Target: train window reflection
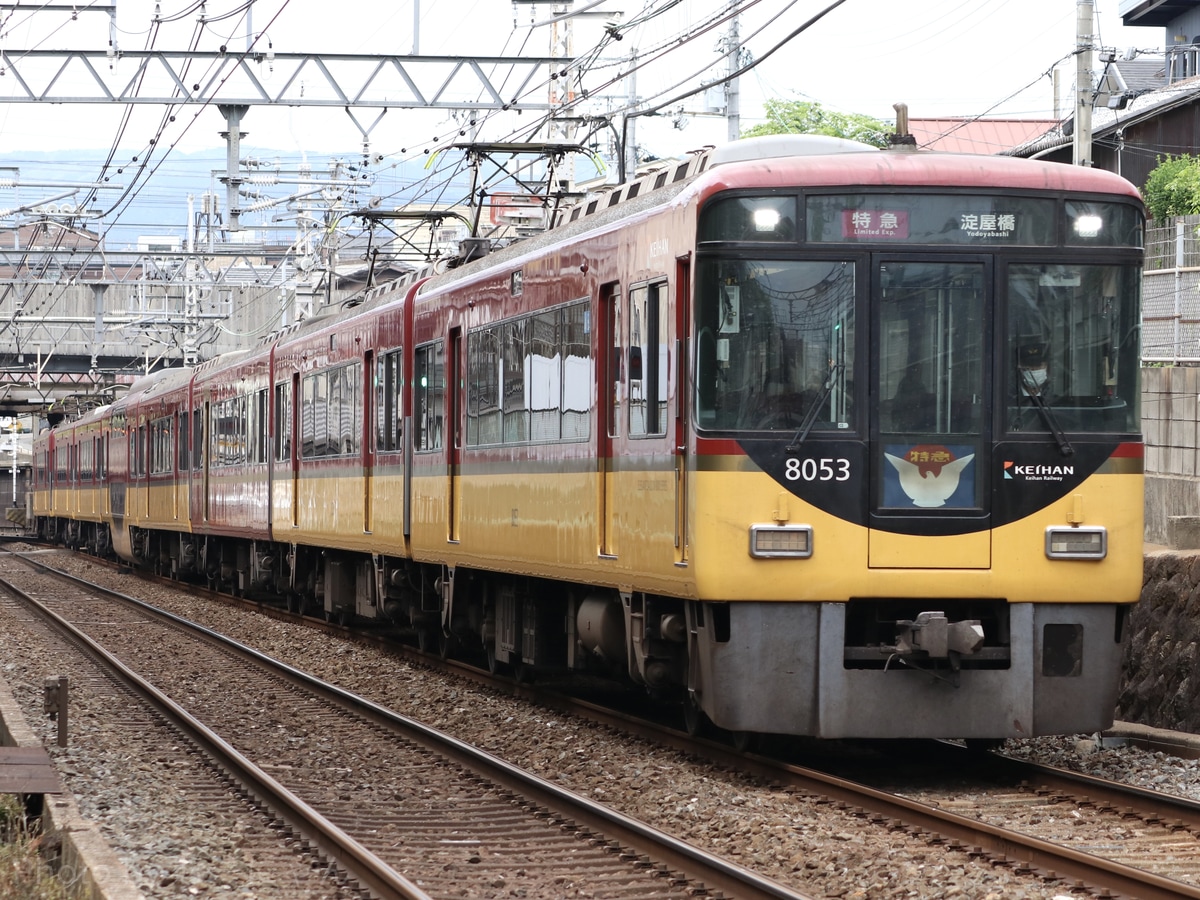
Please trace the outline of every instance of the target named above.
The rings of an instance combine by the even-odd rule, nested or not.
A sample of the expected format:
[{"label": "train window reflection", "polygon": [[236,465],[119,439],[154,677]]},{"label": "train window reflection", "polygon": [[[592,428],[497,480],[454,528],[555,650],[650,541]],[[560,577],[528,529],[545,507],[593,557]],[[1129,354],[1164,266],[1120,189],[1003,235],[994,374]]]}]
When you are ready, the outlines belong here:
[{"label": "train window reflection", "polygon": [[1140,426],[1140,343],[1139,339],[1140,271],[1134,266],[1040,264],[1011,266],[1008,271],[1008,361],[1005,367],[1009,431],[1046,432],[1056,430],[1084,432],[1099,431],[1136,432]]},{"label": "train window reflection", "polygon": [[415,350],[413,395],[414,415],[414,448],[419,451],[438,450],[442,447],[445,393],[444,364],[444,343],[440,341]]},{"label": "train window reflection", "polygon": [[[707,259],[698,264],[696,300],[697,424],[708,430],[796,430],[814,403],[821,404],[813,424],[814,430],[851,428],[854,383],[855,285],[854,264],[848,261],[806,261]],[[827,395],[823,388],[833,368],[839,373]]]},{"label": "train window reflection", "polygon": [[579,300],[563,306],[478,329],[469,333],[467,352],[467,446],[582,440],[589,438],[592,386],[590,319],[588,300]]}]

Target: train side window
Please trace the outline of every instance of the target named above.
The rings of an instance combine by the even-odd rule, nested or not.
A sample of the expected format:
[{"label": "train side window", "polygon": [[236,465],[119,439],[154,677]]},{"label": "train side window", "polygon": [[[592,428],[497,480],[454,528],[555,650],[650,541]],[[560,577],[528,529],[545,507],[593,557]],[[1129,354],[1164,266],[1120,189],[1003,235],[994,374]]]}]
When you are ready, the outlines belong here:
[{"label": "train side window", "polygon": [[502,438],[502,415],[500,403],[500,383],[501,330],[498,325],[473,332],[468,335],[468,351],[467,446],[486,445],[500,443]]},{"label": "train side window", "polygon": [[503,325],[502,379],[503,439],[505,443],[523,442],[529,439],[529,409],[526,397],[525,365],[529,350],[530,319],[524,318]]},{"label": "train side window", "polygon": [[150,474],[160,474],[170,471],[173,458],[173,443],[172,418],[168,416],[154,420],[150,427]]},{"label": "train side window", "polygon": [[291,457],[292,409],[291,382],[282,382],[275,385],[274,434],[274,457],[276,461],[289,461]]},{"label": "train side window", "polygon": [[376,391],[376,435],[377,449],[383,451],[394,451],[402,448],[403,424],[400,407],[400,396],[402,384],[402,351],[396,350],[383,355],[377,362]]},{"label": "train side window", "polygon": [[414,358],[413,415],[416,432],[414,436],[414,450],[429,451],[441,449],[444,412],[444,343],[439,342],[416,349]]},{"label": "train side window", "polygon": [[188,463],[191,450],[189,434],[189,421],[188,414],[181,411],[178,415],[178,426],[177,467],[180,472],[185,472],[189,467]]},{"label": "train side window", "polygon": [[347,405],[345,397],[345,391],[346,369],[342,366],[329,371],[329,389],[327,405],[327,444],[326,455],[339,455],[342,451],[342,436],[344,415]]},{"label": "train side window", "polygon": [[592,377],[590,331],[590,309],[587,300],[567,306],[564,310],[560,346],[560,353],[562,360],[562,385],[560,393],[561,435],[564,440],[584,440],[590,436],[590,416],[592,400]]},{"label": "train side window", "polygon": [[544,442],[558,441],[561,437],[561,416],[562,360],[560,335],[562,312],[559,308],[537,314],[529,320],[529,327],[525,368],[528,373],[528,389],[526,399],[529,418],[529,436],[533,441]]},{"label": "train side window", "polygon": [[255,463],[263,463],[267,461],[267,389],[261,389],[252,396],[251,423],[251,461]]},{"label": "train side window", "polygon": [[192,430],[192,469],[199,470],[202,466],[204,442],[203,417],[202,410],[197,409],[193,411]]},{"label": "train side window", "polygon": [[248,394],[236,398],[236,416],[235,420],[236,436],[236,454],[235,461],[239,464],[244,464],[250,461],[250,434],[251,398]]},{"label": "train side window", "polygon": [[360,363],[353,363],[336,369],[331,375],[331,383],[336,381],[338,388],[338,396],[336,404],[331,402],[332,409],[336,410],[336,416],[331,427],[331,452],[335,454],[358,454],[360,447],[360,424],[362,367]]},{"label": "train side window", "polygon": [[665,435],[667,414],[667,363],[669,330],[667,324],[666,281],[660,281],[630,290],[629,317],[628,365],[629,435]]}]

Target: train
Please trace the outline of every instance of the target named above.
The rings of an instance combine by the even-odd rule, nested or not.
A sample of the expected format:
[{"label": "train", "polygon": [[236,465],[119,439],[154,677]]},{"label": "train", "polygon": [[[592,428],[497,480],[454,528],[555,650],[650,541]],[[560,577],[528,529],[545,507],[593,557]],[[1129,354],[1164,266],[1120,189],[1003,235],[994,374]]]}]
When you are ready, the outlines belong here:
[{"label": "train", "polygon": [[1108,171],[1019,159],[871,147],[838,138],[794,135],[744,139],[683,158],[559,211],[553,228],[502,247],[477,238],[467,254],[372,289],[237,352],[144,376],[111,404],[45,430],[35,440],[32,526],[42,538],[336,620],[403,628],[425,649],[464,653],[522,676],[582,673],[617,678],[680,710],[687,729],[836,738],[951,738],[983,743],[1046,734],[1096,732],[1112,723],[1130,608],[1142,588],[1143,478],[1139,369],[1144,207],[1134,186]]}]

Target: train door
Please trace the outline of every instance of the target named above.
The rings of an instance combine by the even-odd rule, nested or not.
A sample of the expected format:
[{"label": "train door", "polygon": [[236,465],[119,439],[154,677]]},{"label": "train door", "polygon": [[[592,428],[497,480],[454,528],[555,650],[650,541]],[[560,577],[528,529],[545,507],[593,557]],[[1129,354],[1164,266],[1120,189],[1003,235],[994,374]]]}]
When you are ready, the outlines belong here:
[{"label": "train door", "polygon": [[879,399],[872,411],[871,491],[869,561],[871,567],[928,568],[986,568],[990,566],[990,379],[991,265],[984,260],[917,258],[878,255],[874,257],[872,284],[872,394]]},{"label": "train door", "polygon": [[686,564],[688,560],[688,444],[687,399],[690,395],[688,388],[688,344],[686,336],[690,333],[690,256],[677,258],[675,278],[676,292],[676,315],[675,330],[676,338],[672,346],[674,364],[674,427],[675,431],[674,444],[676,477],[675,528],[676,564]]},{"label": "train door", "polygon": [[460,490],[457,483],[460,475],[461,457],[461,432],[460,413],[462,409],[462,390],[464,379],[460,370],[462,363],[462,332],[460,328],[451,329],[446,364],[446,413],[448,424],[448,441],[446,450],[448,463],[448,541],[457,542],[460,538]]},{"label": "train door", "polygon": [[292,375],[290,396],[288,400],[290,407],[289,425],[290,433],[290,452],[288,458],[291,484],[290,501],[290,511],[291,527],[299,528],[299,461],[301,454],[301,416],[300,412],[301,394],[301,383],[299,372]]},{"label": "train door", "polygon": [[365,355],[363,370],[365,381],[360,387],[362,399],[363,416],[360,425],[363,430],[360,435],[362,449],[363,487],[363,531],[368,534],[373,531],[372,502],[376,444],[376,418],[375,405],[376,401],[375,380],[375,355],[373,350],[368,350]]},{"label": "train door", "polygon": [[148,464],[148,419],[139,415],[139,423],[131,432],[135,445],[132,455],[135,464],[134,469],[136,476],[135,509],[134,515],[143,519],[148,517],[149,513]]},{"label": "train door", "polygon": [[597,344],[598,412],[597,443],[599,552],[602,557],[617,557],[615,502],[616,483],[614,444],[619,434],[621,415],[622,366],[621,291],[618,282],[602,286],[597,320]]},{"label": "train door", "polygon": [[170,458],[170,467],[173,474],[171,493],[171,510],[172,520],[179,520],[180,493],[186,490],[186,470],[183,459],[184,449],[187,444],[187,413],[181,410],[176,412],[172,429],[173,445],[169,448]]},{"label": "train door", "polygon": [[210,473],[213,444],[211,437],[212,431],[212,420],[211,401],[206,398],[203,403],[203,412],[202,421],[204,425],[202,433],[197,435],[201,440],[202,453],[201,458],[202,469],[203,515],[203,521],[207,523],[210,519],[211,511],[210,501],[211,493]]}]

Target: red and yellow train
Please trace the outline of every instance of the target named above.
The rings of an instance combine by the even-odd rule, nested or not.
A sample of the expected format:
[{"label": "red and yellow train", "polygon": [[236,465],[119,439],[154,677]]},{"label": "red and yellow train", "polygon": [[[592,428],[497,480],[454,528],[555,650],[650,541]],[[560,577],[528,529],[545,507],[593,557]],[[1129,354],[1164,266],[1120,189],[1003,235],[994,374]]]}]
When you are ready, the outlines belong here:
[{"label": "red and yellow train", "polygon": [[1143,209],[1134,187],[1106,171],[1005,158],[878,150],[822,137],[745,140],[671,166],[568,211],[556,228],[462,265],[371,290],[356,306],[305,321],[253,349],[145,377],[113,404],[38,437],[34,519],[41,535],[156,569],[342,617],[403,623],[428,641],[483,651],[492,666],[605,671],[683,701],[690,725],[829,737],[985,739],[1095,730],[1111,724],[1127,614],[1143,578],[1139,347]]}]

